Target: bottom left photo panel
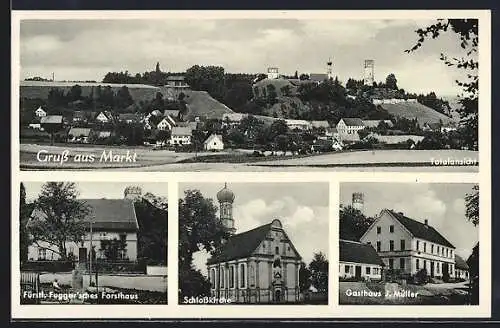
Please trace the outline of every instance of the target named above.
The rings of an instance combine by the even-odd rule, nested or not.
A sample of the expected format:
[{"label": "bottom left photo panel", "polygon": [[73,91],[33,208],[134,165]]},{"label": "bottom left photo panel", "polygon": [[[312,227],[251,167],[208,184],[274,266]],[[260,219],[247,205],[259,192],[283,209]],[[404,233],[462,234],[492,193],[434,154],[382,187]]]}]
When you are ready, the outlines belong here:
[{"label": "bottom left photo panel", "polygon": [[168,188],[167,183],[141,183],[46,181],[23,181],[20,185],[19,231],[20,289],[20,304],[167,304],[167,284]]}]

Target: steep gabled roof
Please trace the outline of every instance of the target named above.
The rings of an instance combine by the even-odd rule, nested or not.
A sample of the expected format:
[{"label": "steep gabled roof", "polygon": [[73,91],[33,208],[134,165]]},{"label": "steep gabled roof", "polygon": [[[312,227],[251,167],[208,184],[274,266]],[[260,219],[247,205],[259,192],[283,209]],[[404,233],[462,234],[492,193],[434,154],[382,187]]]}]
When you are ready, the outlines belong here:
[{"label": "steep gabled roof", "polygon": [[126,199],[80,199],[92,208],[92,213],[94,222],[93,225],[93,229],[100,230],[115,231],[113,230],[126,231],[137,231],[139,228],[134,206],[133,201]]},{"label": "steep gabled roof", "polygon": [[456,248],[451,243],[436,230],[431,226],[412,219],[405,216],[403,214],[397,213],[391,210],[387,210],[390,214],[404,226],[414,237],[422,239],[442,245],[452,248]]},{"label": "steep gabled roof", "polygon": [[204,144],[210,143],[213,139],[218,138],[222,143],[223,141],[223,139],[221,135],[215,134],[211,134],[204,142]]},{"label": "steep gabled roof", "polygon": [[463,258],[462,259],[459,255],[455,254],[455,265],[456,269],[467,270],[469,270],[469,266],[468,265]]},{"label": "steep gabled roof", "polygon": [[192,134],[192,129],[189,127],[173,127],[172,130],[171,135],[174,136],[174,135],[179,136],[191,136]]},{"label": "steep gabled roof", "polygon": [[377,252],[371,245],[353,241],[345,240],[340,239],[339,244],[339,249],[340,247],[339,256],[339,260],[342,262],[348,262],[370,264],[378,265],[382,266],[384,265]]},{"label": "steep gabled roof", "polygon": [[[85,221],[90,222],[91,218],[93,222],[92,227],[94,231],[114,231],[133,232],[137,231],[139,227],[133,202],[127,199],[80,199],[78,200],[90,207],[90,212]],[[35,209],[32,213],[31,217],[43,220],[45,215],[42,211]],[[85,227],[88,231],[90,228],[90,224]]]},{"label": "steep gabled roof", "polygon": [[271,223],[270,223],[239,234],[234,235],[227,240],[227,241],[218,252],[207,261],[208,264],[230,261],[230,260],[249,257],[261,243],[264,240],[271,229]]},{"label": "steep gabled roof", "polygon": [[342,119],[347,126],[364,126],[363,121],[359,118],[342,118]]}]

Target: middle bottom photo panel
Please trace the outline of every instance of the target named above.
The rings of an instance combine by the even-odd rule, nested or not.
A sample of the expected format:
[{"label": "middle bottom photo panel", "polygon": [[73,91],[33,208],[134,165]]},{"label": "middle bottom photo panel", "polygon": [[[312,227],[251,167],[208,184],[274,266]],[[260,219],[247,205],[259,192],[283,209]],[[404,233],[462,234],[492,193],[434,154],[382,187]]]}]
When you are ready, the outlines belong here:
[{"label": "middle bottom photo panel", "polygon": [[329,184],[325,182],[263,182],[228,182],[222,181],[215,183],[179,183],[179,304],[218,304],[328,304],[329,196]]}]

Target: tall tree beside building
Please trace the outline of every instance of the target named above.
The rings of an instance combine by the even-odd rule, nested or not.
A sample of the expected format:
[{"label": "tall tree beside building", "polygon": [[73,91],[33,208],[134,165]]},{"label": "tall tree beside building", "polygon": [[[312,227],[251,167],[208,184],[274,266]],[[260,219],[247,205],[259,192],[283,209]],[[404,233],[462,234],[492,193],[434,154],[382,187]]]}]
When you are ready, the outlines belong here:
[{"label": "tall tree beside building", "polygon": [[31,219],[28,225],[28,231],[32,237],[33,241],[38,247],[47,248],[44,244],[46,243],[50,249],[59,255],[62,260],[67,260],[68,256],[66,246],[68,242],[78,243],[82,240],[85,234],[85,228],[88,223],[87,219],[90,213],[90,207],[83,202],[77,199],[79,193],[74,183],[68,182],[47,182],[42,187],[40,194],[33,204],[33,213],[37,213]]},{"label": "tall tree beside building", "polygon": [[311,282],[314,287],[320,292],[328,293],[328,260],[325,254],[321,252],[317,253],[314,253],[313,259],[309,265],[309,269],[311,273]]},{"label": "tall tree beside building", "polygon": [[186,70],[185,79],[188,85],[190,85],[191,89],[199,91],[207,91],[210,95],[216,99],[221,101],[223,100],[224,74],[224,68],[219,66],[203,66],[195,65]]},{"label": "tall tree beside building", "polygon": [[299,275],[299,288],[301,292],[308,290],[311,285],[311,272],[307,266],[304,262],[300,262]]},{"label": "tall tree beside building", "polygon": [[466,217],[468,221],[469,221],[475,226],[479,225],[479,185],[474,185],[473,188],[472,192],[468,194],[467,193],[465,197],[466,209]]},{"label": "tall tree beside building", "polygon": [[28,258],[28,247],[31,243],[29,233],[27,229],[27,224],[28,224],[31,212],[31,206],[26,201],[26,192],[25,187],[23,183],[20,184],[20,226],[19,230],[20,244],[20,260],[23,264]]},{"label": "tall tree beside building", "polygon": [[478,19],[439,19],[436,23],[424,28],[416,30],[418,37],[416,44],[405,52],[410,53],[418,50],[428,38],[436,39],[442,34],[450,31],[458,35],[460,42],[460,46],[463,50],[463,54],[461,58],[456,57],[450,58],[445,54],[441,54],[440,59],[448,66],[463,70],[466,77],[461,81],[457,81],[458,86],[462,87],[462,93],[459,97],[460,108],[457,108],[461,118],[461,134],[467,146],[476,150],[478,149],[478,104],[479,88],[478,67],[479,69],[478,54],[479,39],[478,30]]},{"label": "tall tree beside building", "polygon": [[397,84],[397,80],[395,76],[395,74],[391,73],[386,78],[385,84],[386,88],[393,90],[398,90]]},{"label": "tall tree beside building", "polygon": [[193,253],[204,250],[211,254],[219,247],[228,236],[227,232],[216,216],[217,211],[216,207],[211,199],[204,198],[199,190],[187,190],[184,194],[184,199],[179,199],[179,242],[178,246],[179,254],[179,267],[180,297],[200,296],[209,295],[210,291],[210,283],[193,265]]},{"label": "tall tree beside building", "polygon": [[340,210],[340,239],[358,241],[367,230],[374,221],[374,219],[370,217],[366,217],[362,212],[349,205],[347,206],[342,206]]}]

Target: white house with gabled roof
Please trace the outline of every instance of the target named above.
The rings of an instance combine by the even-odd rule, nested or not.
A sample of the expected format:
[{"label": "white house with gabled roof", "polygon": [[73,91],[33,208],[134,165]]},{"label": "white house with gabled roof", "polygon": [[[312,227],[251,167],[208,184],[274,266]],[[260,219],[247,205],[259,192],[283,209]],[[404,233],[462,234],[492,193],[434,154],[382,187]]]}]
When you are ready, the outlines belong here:
[{"label": "white house with gabled roof", "polygon": [[383,209],[374,222],[360,239],[361,242],[369,244],[373,246],[384,263],[387,270],[396,270],[404,274],[414,275],[420,270],[425,268],[430,277],[442,277],[446,270],[452,278],[455,274],[455,247],[439,232],[425,220],[423,223],[407,217],[402,213],[387,209]]}]

